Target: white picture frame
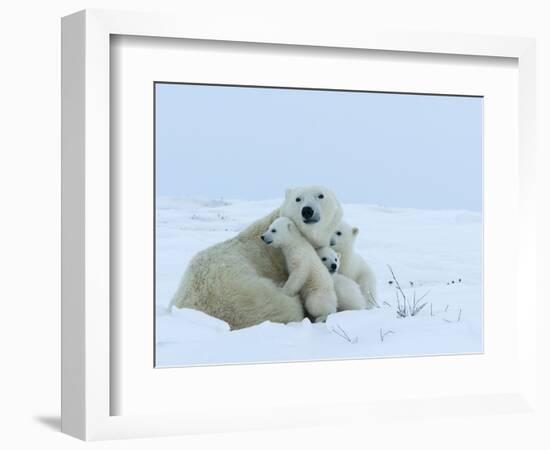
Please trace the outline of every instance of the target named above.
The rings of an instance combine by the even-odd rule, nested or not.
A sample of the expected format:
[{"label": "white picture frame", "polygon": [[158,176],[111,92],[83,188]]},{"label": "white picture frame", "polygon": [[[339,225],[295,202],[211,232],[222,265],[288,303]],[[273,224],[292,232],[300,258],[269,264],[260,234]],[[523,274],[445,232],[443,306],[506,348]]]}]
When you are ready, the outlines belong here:
[{"label": "white picture frame", "polygon": [[[331,422],[335,420],[355,421],[380,414],[390,419],[402,415],[391,406],[397,401],[406,401],[409,414],[472,414],[499,412],[503,406],[517,412],[534,410],[536,395],[536,322],[535,261],[536,249],[534,196],[535,148],[535,44],[532,39],[431,33],[426,34],[389,32],[378,30],[350,30],[342,26],[321,35],[310,34],[307,28],[283,30],[271,23],[197,23],[190,17],[176,17],[169,15],[87,10],[65,17],[62,23],[62,177],[62,430],[66,433],[87,440],[291,426]],[[215,407],[215,411],[201,410],[167,413],[141,411],[137,414],[113,414],[113,392],[120,388],[113,378],[112,367],[120,355],[112,347],[112,338],[117,332],[110,301],[116,280],[111,279],[112,234],[111,186],[116,180],[110,166],[111,127],[110,118],[111,97],[110,84],[111,39],[112,35],[173,38],[209,41],[295,45],[304,48],[359,49],[400,52],[510,58],[517,60],[519,83],[518,112],[519,151],[517,193],[519,204],[514,210],[516,220],[513,257],[517,259],[517,287],[521,286],[522,308],[517,311],[517,341],[515,350],[520,366],[513,388],[502,392],[480,393],[459,397],[442,397],[440,393],[411,399],[400,396],[368,402],[344,400],[324,409],[322,403],[303,400],[299,406],[279,404],[270,409],[240,410],[222,404]],[[258,376],[282,376],[282,365],[240,367],[234,371],[254,370]],[[324,365],[324,371],[356,370],[362,361]],[[396,364],[388,360],[385,365]]]}]

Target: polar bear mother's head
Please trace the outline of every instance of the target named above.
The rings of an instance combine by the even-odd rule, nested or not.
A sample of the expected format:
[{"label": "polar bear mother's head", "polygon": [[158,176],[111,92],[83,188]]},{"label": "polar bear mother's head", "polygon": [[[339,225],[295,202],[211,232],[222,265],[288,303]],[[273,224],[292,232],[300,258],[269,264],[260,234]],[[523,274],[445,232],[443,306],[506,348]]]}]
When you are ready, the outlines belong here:
[{"label": "polar bear mother's head", "polygon": [[280,215],[291,219],[302,233],[315,248],[323,247],[329,245],[331,236],[340,222],[342,217],[342,208],[334,193],[329,189],[323,186],[308,186],[304,187],[296,187],[287,190],[284,202],[280,210]]}]

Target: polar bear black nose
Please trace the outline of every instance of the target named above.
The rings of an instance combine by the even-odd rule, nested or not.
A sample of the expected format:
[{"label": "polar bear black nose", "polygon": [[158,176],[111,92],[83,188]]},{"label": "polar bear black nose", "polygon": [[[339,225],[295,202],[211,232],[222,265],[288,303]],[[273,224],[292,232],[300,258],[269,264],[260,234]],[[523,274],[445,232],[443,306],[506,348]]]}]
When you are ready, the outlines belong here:
[{"label": "polar bear black nose", "polygon": [[332,263],[331,265],[331,269],[334,270],[336,270],[337,266],[335,263]]},{"label": "polar bear black nose", "polygon": [[314,210],[310,207],[309,206],[305,206],[304,208],[303,206],[301,213],[304,219],[311,219],[314,214]]}]

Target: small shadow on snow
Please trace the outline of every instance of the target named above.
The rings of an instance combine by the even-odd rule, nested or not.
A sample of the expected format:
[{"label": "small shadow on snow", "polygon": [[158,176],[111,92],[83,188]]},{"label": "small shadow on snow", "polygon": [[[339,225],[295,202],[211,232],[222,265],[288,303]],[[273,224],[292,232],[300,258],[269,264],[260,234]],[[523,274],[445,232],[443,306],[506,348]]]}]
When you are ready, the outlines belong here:
[{"label": "small shadow on snow", "polygon": [[169,307],[161,305],[156,305],[155,310],[156,315],[157,317],[162,316],[170,315],[171,311],[170,311]]},{"label": "small shadow on snow", "polygon": [[216,199],[212,200],[206,200],[198,201],[199,204],[205,207],[213,207],[228,206],[232,204],[222,199],[214,200]]},{"label": "small shadow on snow", "polygon": [[368,210],[375,212],[379,212],[389,214],[396,214],[403,213],[405,209],[396,208],[392,208],[379,205],[367,205]]}]

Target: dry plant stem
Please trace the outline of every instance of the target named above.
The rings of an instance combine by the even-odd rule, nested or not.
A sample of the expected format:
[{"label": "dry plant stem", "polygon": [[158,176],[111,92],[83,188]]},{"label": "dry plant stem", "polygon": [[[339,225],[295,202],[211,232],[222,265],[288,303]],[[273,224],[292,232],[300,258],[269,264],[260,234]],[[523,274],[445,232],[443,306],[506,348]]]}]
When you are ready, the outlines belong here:
[{"label": "dry plant stem", "polygon": [[[431,291],[430,290],[417,299],[416,294],[416,289],[413,290],[413,297],[412,306],[408,304],[407,298],[396,277],[391,266],[387,265],[390,271],[394,282],[396,287],[396,291],[397,315],[403,318],[410,316],[415,316],[426,306],[428,302],[426,302],[419,304]],[[401,306],[399,295],[400,293],[403,300],[403,305]],[[431,303],[430,306],[430,313],[433,317],[433,311]]]},{"label": "dry plant stem", "polygon": [[345,331],[340,325],[337,325],[338,331],[333,326],[332,330],[333,332],[350,343],[355,343],[357,340],[357,338],[353,339],[351,339],[347,333]]},{"label": "dry plant stem", "polygon": [[384,338],[389,334],[394,334],[394,332],[393,330],[389,330],[385,332],[384,333],[381,327],[380,330],[379,328],[381,342],[384,342]]},{"label": "dry plant stem", "polygon": [[369,296],[372,304],[375,305],[376,308],[379,308],[380,306],[376,300],[371,292],[369,292]]},{"label": "dry plant stem", "polygon": [[391,266],[389,264],[388,267],[391,273],[393,279],[396,284],[396,286],[398,290],[401,294],[403,298],[404,304],[404,309],[406,312],[406,297],[395,275]]},{"label": "dry plant stem", "polygon": [[427,292],[420,297],[417,301],[418,302],[419,302],[428,295],[431,291],[432,290],[428,290]]}]

